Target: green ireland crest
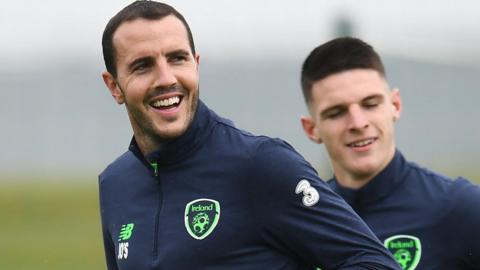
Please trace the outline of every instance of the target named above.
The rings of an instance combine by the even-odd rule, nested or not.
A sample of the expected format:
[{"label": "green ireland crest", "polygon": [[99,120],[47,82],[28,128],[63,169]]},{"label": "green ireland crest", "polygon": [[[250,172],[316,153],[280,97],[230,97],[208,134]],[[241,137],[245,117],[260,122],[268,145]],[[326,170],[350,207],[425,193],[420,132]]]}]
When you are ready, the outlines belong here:
[{"label": "green ireland crest", "polygon": [[385,247],[392,253],[395,260],[399,263],[403,270],[414,270],[417,266],[420,260],[421,256],[421,243],[418,237],[407,235],[397,235],[387,238],[384,242]]},{"label": "green ireland crest", "polygon": [[185,210],[185,214],[184,218],[185,226],[187,231],[192,237],[196,239],[201,240],[207,237],[215,228],[218,223],[220,216],[220,206],[219,202],[211,199],[202,198],[190,202],[186,205]]}]

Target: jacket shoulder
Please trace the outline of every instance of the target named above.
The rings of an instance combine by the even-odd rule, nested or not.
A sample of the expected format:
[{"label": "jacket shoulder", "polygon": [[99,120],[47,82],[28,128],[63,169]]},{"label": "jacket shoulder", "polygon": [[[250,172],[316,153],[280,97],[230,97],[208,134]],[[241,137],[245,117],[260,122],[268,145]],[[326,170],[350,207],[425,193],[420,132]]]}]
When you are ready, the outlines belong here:
[{"label": "jacket shoulder", "polygon": [[109,179],[113,178],[116,176],[123,174],[133,163],[137,162],[137,159],[134,154],[130,151],[126,151],[109,164],[100,174],[99,177],[99,183],[101,184]]},{"label": "jacket shoulder", "polygon": [[409,175],[415,179],[422,180],[423,184],[424,184],[430,189],[437,191],[439,194],[444,193],[449,193],[454,185],[453,179],[447,176],[418,165],[412,162],[409,162],[410,168],[412,169],[413,175]]},{"label": "jacket shoulder", "polygon": [[470,181],[462,177],[454,179],[414,164],[412,167],[420,180],[428,192],[424,194],[431,197],[430,203],[436,202],[443,202],[442,207],[446,217],[456,219],[460,219],[475,216],[480,217],[480,213],[475,206],[480,205],[480,186],[474,184]]},{"label": "jacket shoulder", "polygon": [[[477,208],[480,204],[480,186],[472,183],[472,182],[462,177],[460,177],[454,180],[451,188],[451,192],[454,199],[455,209],[459,212],[468,212],[469,218],[472,215],[476,216],[480,222],[480,211],[477,210]],[[467,215],[467,213],[463,214]]]},{"label": "jacket shoulder", "polygon": [[230,119],[223,118],[215,114],[213,118],[215,122],[214,136],[212,137],[217,145],[221,142],[223,147],[229,147],[229,149],[239,147],[251,156],[254,155],[258,148],[264,143],[270,141],[283,141],[281,140],[272,138],[268,136],[254,134],[250,132],[237,127]]}]

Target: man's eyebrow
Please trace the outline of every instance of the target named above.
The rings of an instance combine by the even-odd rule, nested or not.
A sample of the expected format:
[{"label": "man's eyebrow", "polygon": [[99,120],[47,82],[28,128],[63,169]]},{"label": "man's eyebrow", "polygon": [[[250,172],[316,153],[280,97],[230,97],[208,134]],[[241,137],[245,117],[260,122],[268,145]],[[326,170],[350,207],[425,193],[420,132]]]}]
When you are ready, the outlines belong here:
[{"label": "man's eyebrow", "polygon": [[171,57],[180,56],[188,56],[190,54],[189,51],[182,49],[177,49],[179,50],[175,50],[171,52],[168,52],[166,55],[167,58]]},{"label": "man's eyebrow", "polygon": [[361,100],[364,101],[365,101],[373,99],[383,99],[383,95],[379,94],[373,94],[371,95],[366,97]]}]

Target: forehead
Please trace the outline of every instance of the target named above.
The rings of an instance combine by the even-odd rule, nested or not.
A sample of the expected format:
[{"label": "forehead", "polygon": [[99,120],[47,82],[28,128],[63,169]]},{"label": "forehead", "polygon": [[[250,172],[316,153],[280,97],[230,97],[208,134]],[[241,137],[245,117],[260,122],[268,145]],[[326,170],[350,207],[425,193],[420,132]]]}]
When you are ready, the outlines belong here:
[{"label": "forehead", "polygon": [[312,87],[312,102],[316,104],[314,106],[326,107],[337,104],[345,104],[358,102],[367,97],[374,95],[384,95],[388,93],[388,86],[384,77],[374,70],[368,69],[353,69],[330,75],[325,78],[314,83]]},{"label": "forehead", "polygon": [[170,15],[157,20],[149,20],[141,18],[125,22],[120,25],[113,36],[113,41],[117,54],[117,59],[121,59],[122,57],[132,57],[132,53],[134,55],[143,51],[153,50],[184,49],[189,50],[189,44],[187,30],[181,21],[173,15]]}]

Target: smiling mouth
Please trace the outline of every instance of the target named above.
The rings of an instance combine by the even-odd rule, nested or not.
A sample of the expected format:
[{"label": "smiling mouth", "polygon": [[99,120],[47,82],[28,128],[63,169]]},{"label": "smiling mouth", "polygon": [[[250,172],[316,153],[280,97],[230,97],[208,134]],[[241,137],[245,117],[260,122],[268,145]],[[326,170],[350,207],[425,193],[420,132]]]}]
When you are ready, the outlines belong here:
[{"label": "smiling mouth", "polygon": [[378,139],[376,138],[368,138],[370,139],[361,140],[351,143],[347,144],[348,147],[357,148],[364,147],[370,145],[376,141]]},{"label": "smiling mouth", "polygon": [[173,96],[168,98],[160,99],[156,100],[150,104],[150,105],[156,109],[162,110],[166,110],[178,107],[180,104],[183,98],[182,96],[176,95],[178,96]]}]

